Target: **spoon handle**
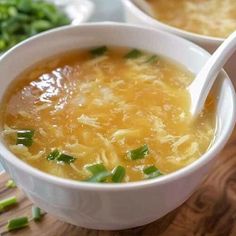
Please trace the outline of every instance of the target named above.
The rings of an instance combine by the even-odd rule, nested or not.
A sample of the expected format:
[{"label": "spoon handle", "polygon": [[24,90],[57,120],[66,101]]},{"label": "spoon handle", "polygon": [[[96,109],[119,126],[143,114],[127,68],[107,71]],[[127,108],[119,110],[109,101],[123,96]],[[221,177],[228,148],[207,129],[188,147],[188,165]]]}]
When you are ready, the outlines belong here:
[{"label": "spoon handle", "polygon": [[206,99],[214,82],[217,77],[218,74],[228,60],[234,52],[236,49],[236,31],[230,35],[213,54],[203,67],[194,80],[190,85],[188,88],[191,98],[191,113],[193,117],[194,118],[198,116],[199,114],[203,109],[205,102]]}]

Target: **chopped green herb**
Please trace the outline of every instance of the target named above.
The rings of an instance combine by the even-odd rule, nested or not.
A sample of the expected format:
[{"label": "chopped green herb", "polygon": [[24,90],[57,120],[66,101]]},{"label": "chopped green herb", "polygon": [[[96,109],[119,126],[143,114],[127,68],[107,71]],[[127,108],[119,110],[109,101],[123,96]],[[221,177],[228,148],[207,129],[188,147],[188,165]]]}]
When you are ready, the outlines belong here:
[{"label": "chopped green herb", "polygon": [[158,170],[154,165],[152,166],[150,166],[143,169],[144,174],[148,175]]},{"label": "chopped green herb", "polygon": [[67,164],[73,163],[75,160],[75,158],[69,155],[62,153],[58,156],[57,161],[59,162],[63,162]]},{"label": "chopped green herb", "polygon": [[109,177],[111,174],[111,173],[107,171],[104,165],[102,164],[95,164],[93,165],[87,166],[86,169],[92,174],[92,178],[91,176],[88,180],[85,181],[92,182],[104,182],[108,176]]},{"label": "chopped green herb", "polygon": [[125,168],[121,166],[117,166],[114,170],[112,177],[112,181],[115,183],[123,182],[122,181],[125,175],[126,170],[125,169]]},{"label": "chopped green herb", "polygon": [[70,23],[70,19],[58,8],[54,4],[47,1],[37,0],[0,0],[0,53],[5,51],[19,42],[29,37],[45,30],[60,26],[65,25]]},{"label": "chopped green herb", "polygon": [[163,175],[155,166],[151,166],[143,169],[144,174],[148,176],[149,179],[158,177],[162,175]]},{"label": "chopped green herb", "polygon": [[13,205],[17,203],[17,200],[15,196],[14,196],[7,198],[0,201],[0,212],[4,210],[5,208]]},{"label": "chopped green herb", "polygon": [[106,169],[104,165],[102,164],[93,164],[95,165],[90,165],[85,168],[94,175],[95,175],[102,172],[106,171]]},{"label": "chopped green herb", "polygon": [[10,231],[26,227],[26,225],[27,227],[29,222],[28,217],[20,217],[18,218],[12,219],[8,221],[7,227],[8,231]]},{"label": "chopped green herb", "polygon": [[35,206],[32,206],[32,217],[34,221],[40,221],[40,220],[42,217],[41,209]]},{"label": "chopped green herb", "polygon": [[34,132],[34,130],[18,130],[17,133],[17,137],[27,138],[31,139],[29,138],[33,138]]},{"label": "chopped green herb", "polygon": [[145,62],[146,63],[154,64],[155,63],[158,61],[158,57],[155,55],[153,55],[149,57]]},{"label": "chopped green herb", "polygon": [[136,149],[128,151],[127,153],[127,157],[131,159],[131,160],[135,160],[144,158],[145,157],[149,154],[149,150],[147,144],[144,144],[144,145]]},{"label": "chopped green herb", "polygon": [[111,175],[107,170],[106,172],[102,172],[95,175],[94,175],[85,181],[89,182],[93,182],[96,183],[100,182],[104,182],[108,176],[109,177]]},{"label": "chopped green herb", "polygon": [[12,188],[16,187],[16,183],[11,179],[9,180],[8,180],[5,186],[8,188]]},{"label": "chopped green herb", "polygon": [[32,146],[33,142],[33,140],[32,139],[24,138],[17,138],[17,144],[16,142],[17,145],[21,144],[27,147],[28,147]]},{"label": "chopped green herb", "polygon": [[48,159],[49,161],[57,159],[60,155],[60,154],[59,150],[56,149],[50,153],[47,157],[47,161]]},{"label": "chopped green herb", "polygon": [[73,163],[76,159],[74,157],[60,152],[60,151],[56,149],[54,150],[47,156],[47,160],[52,161],[54,160],[58,162],[62,162],[68,164]]},{"label": "chopped green herb", "polygon": [[33,143],[34,130],[18,130],[17,133],[17,139],[16,144],[18,144],[16,145],[21,144],[25,146],[30,147]]},{"label": "chopped green herb", "polygon": [[108,51],[106,50],[108,50],[106,46],[103,46],[95,48],[91,50],[90,49],[90,54],[91,52],[92,56],[96,57],[101,56],[106,52]]},{"label": "chopped green herb", "polygon": [[141,56],[142,54],[142,52],[136,49],[134,49],[132,50],[125,55],[124,57],[127,59],[135,59]]}]

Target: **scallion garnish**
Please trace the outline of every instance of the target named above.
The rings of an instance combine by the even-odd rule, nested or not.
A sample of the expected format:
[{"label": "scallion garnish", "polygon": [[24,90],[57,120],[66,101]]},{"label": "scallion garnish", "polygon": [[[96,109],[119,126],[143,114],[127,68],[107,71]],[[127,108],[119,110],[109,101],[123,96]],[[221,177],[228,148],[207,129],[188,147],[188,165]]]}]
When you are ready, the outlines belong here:
[{"label": "scallion garnish", "polygon": [[9,179],[5,185],[7,188],[12,188],[16,187],[16,186],[15,182],[11,179],[10,180]]},{"label": "scallion garnish", "polygon": [[155,55],[153,55],[149,57],[145,62],[146,63],[154,64],[155,63],[158,61],[158,57]]},{"label": "scallion garnish", "polygon": [[58,156],[57,161],[59,162],[63,162],[67,164],[73,163],[75,160],[76,159],[72,156],[62,153]]},{"label": "scallion garnish", "polygon": [[128,151],[127,153],[127,157],[131,159],[132,160],[142,159],[148,155],[149,154],[149,150],[147,144],[144,144],[144,145],[136,149]]},{"label": "scallion garnish", "polygon": [[76,160],[75,159],[74,157],[60,152],[60,151],[56,149],[54,150],[47,156],[47,160],[52,161],[62,162],[68,164],[72,163]]},{"label": "scallion garnish", "polygon": [[4,210],[5,208],[13,205],[17,203],[17,200],[15,196],[14,196],[7,198],[0,201],[0,212]]},{"label": "scallion garnish", "polygon": [[47,160],[53,160],[57,159],[60,155],[60,154],[59,150],[56,149],[54,150],[47,156]]},{"label": "scallion garnish", "polygon": [[112,177],[112,182],[117,183],[122,182],[123,178],[124,178],[125,174],[126,171],[124,167],[120,166],[118,166],[114,169]]},{"label": "scallion garnish", "polygon": [[90,49],[90,53],[92,54],[92,56],[96,57],[101,56],[108,50],[106,46],[102,46],[100,47],[95,48],[91,50]]},{"label": "scallion garnish", "polygon": [[154,166],[150,166],[143,169],[144,174],[148,176],[148,178],[155,178],[160,176],[163,175],[160,171],[161,170],[159,170],[153,165]]},{"label": "scallion garnish", "polygon": [[108,176],[109,177],[112,174],[108,171],[107,170],[104,165],[100,163],[101,164],[96,164],[88,166],[85,168],[93,175],[88,179],[85,181],[92,182],[104,182]]},{"label": "scallion garnish", "polygon": [[18,144],[16,145],[21,144],[25,146],[30,147],[33,143],[34,130],[18,130],[17,133],[17,139],[16,144]]},{"label": "scallion garnish", "polygon": [[109,177],[111,175],[107,170],[106,172],[102,172],[95,175],[94,175],[85,181],[89,182],[93,182],[96,183],[100,182],[104,182],[108,176]]},{"label": "scallion garnish", "polygon": [[35,206],[32,206],[32,219],[35,221],[39,221],[42,217],[41,209]]},{"label": "scallion garnish", "polygon": [[28,217],[20,217],[18,218],[12,219],[8,221],[7,227],[8,231],[10,231],[26,227],[26,225],[27,227],[29,222]]},{"label": "scallion garnish", "polygon": [[134,49],[130,51],[124,56],[126,59],[135,59],[141,56],[142,54],[142,52],[138,51],[140,50]]}]

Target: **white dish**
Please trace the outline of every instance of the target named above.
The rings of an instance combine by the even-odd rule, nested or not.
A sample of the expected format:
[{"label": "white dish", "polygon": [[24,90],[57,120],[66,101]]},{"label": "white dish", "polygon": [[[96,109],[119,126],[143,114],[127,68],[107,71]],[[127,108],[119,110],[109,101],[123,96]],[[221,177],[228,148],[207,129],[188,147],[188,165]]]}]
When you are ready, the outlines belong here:
[{"label": "white dish", "polygon": [[[194,163],[176,172],[155,179],[131,183],[111,184],[98,184],[74,181],[49,175],[34,168],[23,162],[10,152],[1,139],[0,148],[1,162],[6,170],[34,203],[48,212],[69,223],[88,228],[112,230],[130,228],[149,223],[163,216],[183,203],[193,192],[200,183],[216,161],[216,156],[222,149],[230,136],[235,123],[235,93],[232,85],[226,73],[223,70],[220,74],[213,92],[217,98],[217,117],[218,123],[216,136],[211,148]],[[5,74],[1,82],[0,93],[0,100],[11,82],[23,71],[30,66],[43,59],[59,53],[78,48],[85,48],[103,45],[123,46],[137,48],[166,56],[180,63],[196,74],[210,56],[205,50],[188,41],[157,30],[123,24],[109,23],[99,23],[95,24],[83,24],[79,26],[68,26],[43,33],[25,41],[8,51],[0,60],[0,74]]]},{"label": "white dish", "polygon": [[[224,40],[223,38],[219,38],[207,36],[202,35],[193,33],[179,29],[180,28],[173,27],[155,19],[140,9],[134,4],[132,0],[122,0],[124,7],[126,20],[129,24],[130,23],[141,25],[144,25],[165,31],[179,36],[189,40],[195,43],[204,48],[211,53],[215,51]],[[235,86],[236,86],[236,69],[235,65],[236,57],[236,53],[234,53],[231,59],[226,65],[225,67]]]},{"label": "white dish", "polygon": [[91,1],[87,0],[63,0],[65,1],[59,0],[50,0],[56,3],[56,5],[57,5],[62,8],[62,9],[71,20],[72,24],[71,22],[72,25],[77,25],[81,23],[86,22],[91,16],[94,10],[94,5]]}]

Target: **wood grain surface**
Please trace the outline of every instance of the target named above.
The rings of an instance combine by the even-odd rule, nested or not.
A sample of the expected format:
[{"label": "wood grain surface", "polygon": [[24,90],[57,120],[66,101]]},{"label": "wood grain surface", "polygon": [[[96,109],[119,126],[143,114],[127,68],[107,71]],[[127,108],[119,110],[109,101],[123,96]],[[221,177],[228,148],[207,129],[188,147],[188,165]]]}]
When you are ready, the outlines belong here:
[{"label": "wood grain surface", "polygon": [[[236,130],[225,148],[218,158],[214,169],[205,181],[189,199],[184,204],[174,211],[162,218],[148,225],[129,230],[117,231],[99,231],[86,229],[70,225],[62,222],[53,217],[48,214],[45,215],[41,222],[38,223],[30,222],[29,227],[14,232],[1,234],[7,236],[95,236],[157,236],[155,235],[167,236],[236,236]],[[19,200],[19,204],[0,214],[0,232],[3,232],[8,219],[19,216],[26,215],[30,216],[32,204],[19,189],[15,188],[11,189],[6,188],[5,185],[8,177],[5,173],[0,176],[0,199],[16,195]]]}]

